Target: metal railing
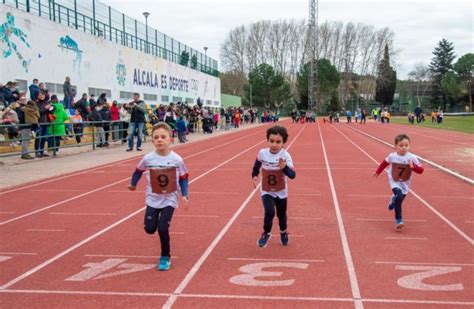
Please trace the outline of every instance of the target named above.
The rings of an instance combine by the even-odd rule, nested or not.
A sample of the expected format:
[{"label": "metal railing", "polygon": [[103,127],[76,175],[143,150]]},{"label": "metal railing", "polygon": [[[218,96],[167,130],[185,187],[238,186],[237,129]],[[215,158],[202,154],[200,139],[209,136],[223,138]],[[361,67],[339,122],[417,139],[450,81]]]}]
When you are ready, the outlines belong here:
[{"label": "metal railing", "polygon": [[132,18],[96,0],[89,0],[85,6],[86,1],[70,0],[0,0],[5,4],[27,12],[93,35],[152,55],[202,72],[217,77],[219,74],[217,61],[198,51]]}]

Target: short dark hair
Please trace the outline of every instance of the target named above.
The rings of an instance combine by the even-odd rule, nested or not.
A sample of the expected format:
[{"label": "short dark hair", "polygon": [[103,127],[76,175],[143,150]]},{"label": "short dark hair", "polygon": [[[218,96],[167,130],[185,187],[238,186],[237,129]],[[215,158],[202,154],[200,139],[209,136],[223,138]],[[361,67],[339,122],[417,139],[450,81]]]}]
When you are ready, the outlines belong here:
[{"label": "short dark hair", "polygon": [[411,141],[408,135],[404,134],[400,134],[396,136],[394,142],[395,140],[395,145],[398,145],[398,143],[405,139],[407,139],[410,143]]},{"label": "short dark hair", "polygon": [[283,143],[286,143],[288,139],[288,134],[286,128],[282,126],[273,126],[267,130],[266,137],[267,135],[267,140],[269,140],[270,135],[280,135],[283,139]]},{"label": "short dark hair", "polygon": [[35,78],[34,80],[33,78],[33,82],[38,82],[39,80]]},{"label": "short dark hair", "polygon": [[136,96],[140,97],[140,94],[138,93],[134,93],[133,96]]}]

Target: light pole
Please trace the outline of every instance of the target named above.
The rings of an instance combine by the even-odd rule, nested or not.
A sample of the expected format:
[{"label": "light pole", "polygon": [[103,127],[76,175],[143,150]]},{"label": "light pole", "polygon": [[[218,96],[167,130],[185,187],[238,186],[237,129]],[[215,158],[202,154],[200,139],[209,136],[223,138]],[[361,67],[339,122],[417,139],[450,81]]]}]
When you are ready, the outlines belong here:
[{"label": "light pole", "polygon": [[207,53],[208,47],[206,46],[204,47],[205,55],[205,71],[207,71]]},{"label": "light pole", "polygon": [[148,16],[151,14],[148,12],[143,12],[144,18],[145,16],[146,32],[146,37],[145,52],[148,53],[148,26],[147,22]]},{"label": "light pole", "polygon": [[253,108],[252,105],[252,85],[253,84],[249,83],[250,89],[250,108],[252,109]]}]

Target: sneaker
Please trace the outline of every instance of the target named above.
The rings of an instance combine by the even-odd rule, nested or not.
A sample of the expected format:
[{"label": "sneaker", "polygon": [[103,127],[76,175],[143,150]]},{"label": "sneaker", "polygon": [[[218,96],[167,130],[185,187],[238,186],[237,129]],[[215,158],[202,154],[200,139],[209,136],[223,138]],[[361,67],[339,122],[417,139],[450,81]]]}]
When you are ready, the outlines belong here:
[{"label": "sneaker", "polygon": [[163,257],[160,257],[158,265],[158,270],[161,271],[165,271],[170,269],[171,264],[170,257],[165,256],[161,256]]},{"label": "sneaker", "polygon": [[141,148],[137,148],[137,151],[142,151],[142,149]]},{"label": "sneaker", "polygon": [[133,151],[133,149],[129,148],[125,151],[128,152]]},{"label": "sneaker", "polygon": [[404,224],[402,220],[401,219],[397,219],[396,222],[396,230],[399,231],[404,227]]},{"label": "sneaker", "polygon": [[22,154],[21,159],[30,160],[35,158],[32,157],[28,154],[24,155],[23,156]]},{"label": "sneaker", "polygon": [[271,238],[271,234],[268,233],[268,234],[264,232],[261,236],[257,243],[258,243],[258,246],[262,248],[265,248],[267,245],[268,240]]},{"label": "sneaker", "polygon": [[392,195],[392,196],[388,205],[388,210],[393,210],[395,206],[394,204],[395,196],[396,195]]},{"label": "sneaker", "polygon": [[287,246],[289,242],[289,234],[286,232],[282,232],[284,233],[280,233],[280,241],[283,246]]}]

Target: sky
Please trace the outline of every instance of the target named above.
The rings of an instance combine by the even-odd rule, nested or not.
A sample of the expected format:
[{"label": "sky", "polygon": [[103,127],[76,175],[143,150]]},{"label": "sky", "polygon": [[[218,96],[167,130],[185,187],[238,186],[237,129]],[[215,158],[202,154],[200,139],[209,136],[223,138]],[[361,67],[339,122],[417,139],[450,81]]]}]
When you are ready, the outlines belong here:
[{"label": "sky", "polygon": [[[416,63],[429,64],[434,49],[440,40],[444,38],[453,43],[455,54],[461,56],[474,50],[473,20],[474,10],[473,2],[469,0],[446,0],[442,1],[414,0],[351,0],[319,0],[319,22],[329,21],[356,22],[372,25],[377,28],[388,27],[395,33],[395,48],[400,51],[394,64],[398,78],[406,78]],[[302,19],[308,16],[308,1],[294,0],[196,0],[192,1],[172,0],[102,0],[102,2],[144,23],[143,11],[151,12],[148,18],[148,25],[195,49],[204,52],[203,48],[208,46],[207,55],[219,61],[220,47],[230,30],[241,25],[246,25],[261,20]]]}]

